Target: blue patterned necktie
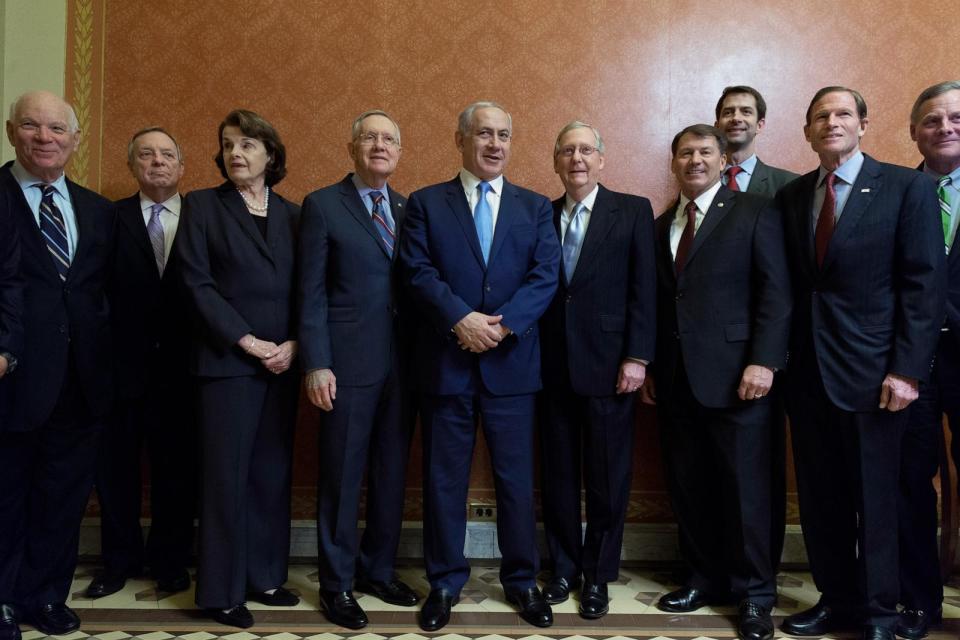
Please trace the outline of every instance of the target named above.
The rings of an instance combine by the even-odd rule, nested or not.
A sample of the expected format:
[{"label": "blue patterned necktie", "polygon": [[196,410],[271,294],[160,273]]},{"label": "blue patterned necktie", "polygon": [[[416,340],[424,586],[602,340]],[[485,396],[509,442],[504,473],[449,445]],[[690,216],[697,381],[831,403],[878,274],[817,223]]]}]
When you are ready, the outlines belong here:
[{"label": "blue patterned necktie", "polygon": [[952,180],[950,176],[942,176],[938,182],[938,197],[945,242],[945,250],[948,255],[953,242],[955,233],[952,223],[952,205],[949,194],[947,190],[947,185],[951,184]]},{"label": "blue patterned necktie", "polygon": [[393,218],[388,209],[383,206],[384,197],[381,191],[371,191],[369,194],[373,204],[372,211],[372,217],[379,234],[383,240],[391,256],[393,255],[395,244],[395,228]]},{"label": "blue patterned necktie", "polygon": [[147,225],[147,231],[153,251],[159,274],[162,276],[165,264],[165,238],[163,228],[160,219],[160,215],[165,208],[163,204],[153,204],[151,207],[151,216]]},{"label": "blue patterned necktie", "polygon": [[53,200],[53,196],[56,191],[55,186],[48,184],[37,184],[36,186],[42,190],[42,196],[40,207],[40,229],[59,275],[62,281],[66,280],[71,261],[65,223],[62,213]]},{"label": "blue patterned necktie", "polygon": [[493,219],[491,207],[487,201],[486,195],[491,189],[490,183],[482,181],[478,184],[479,196],[474,211],[474,220],[485,265],[488,264],[493,234]]},{"label": "blue patterned necktie", "polygon": [[582,244],[584,233],[584,217],[583,213],[585,206],[581,203],[577,203],[573,209],[572,216],[563,239],[562,248],[562,253],[565,272],[568,282],[571,281],[578,261]]}]

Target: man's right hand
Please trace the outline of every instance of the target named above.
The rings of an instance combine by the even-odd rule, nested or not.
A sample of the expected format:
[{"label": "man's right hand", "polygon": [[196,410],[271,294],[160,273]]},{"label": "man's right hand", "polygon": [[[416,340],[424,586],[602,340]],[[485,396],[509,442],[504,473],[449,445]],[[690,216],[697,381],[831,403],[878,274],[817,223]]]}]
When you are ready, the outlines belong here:
[{"label": "man's right hand", "polygon": [[491,316],[475,311],[469,313],[456,324],[453,328],[462,349],[467,349],[474,353],[481,353],[497,346],[503,337],[499,326],[503,315]]},{"label": "man's right hand", "polygon": [[305,387],[308,398],[312,404],[326,411],[331,411],[333,407],[333,403],[336,397],[336,378],[331,369],[316,369],[309,372],[305,375]]}]

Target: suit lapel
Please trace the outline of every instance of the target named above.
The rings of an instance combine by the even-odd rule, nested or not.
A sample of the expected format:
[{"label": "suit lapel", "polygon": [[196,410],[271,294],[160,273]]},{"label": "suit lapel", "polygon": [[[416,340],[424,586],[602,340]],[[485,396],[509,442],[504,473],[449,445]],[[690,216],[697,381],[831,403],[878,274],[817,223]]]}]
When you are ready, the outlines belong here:
[{"label": "suit lapel", "polygon": [[571,285],[575,284],[584,278],[582,275],[600,250],[606,237],[617,220],[618,209],[616,200],[611,193],[601,185],[594,203],[594,207],[590,214],[590,222],[585,235]]},{"label": "suit lapel", "polygon": [[488,264],[494,261],[506,238],[510,233],[510,229],[516,220],[516,201],[519,196],[518,190],[504,178],[502,184],[502,194],[500,200],[500,205],[490,251]]},{"label": "suit lapel", "polygon": [[873,199],[882,187],[883,179],[882,171],[878,163],[865,154],[864,163],[847,199],[825,254],[821,271],[826,271],[836,256],[842,249],[843,244],[848,240]]},{"label": "suit lapel", "polygon": [[[250,238],[264,256],[273,262],[271,251],[252,218],[242,197],[232,183],[226,182],[218,188],[218,195],[223,206],[235,220],[244,233]],[[272,193],[267,205],[273,205],[277,208],[283,205]],[[280,220],[276,220],[275,224],[268,223],[268,238],[271,234],[271,228],[280,224]]]},{"label": "suit lapel", "polygon": [[559,276],[561,283],[565,286],[569,284],[563,264],[562,251],[562,238],[561,225],[562,213],[565,202],[565,195],[551,202],[553,209],[553,222],[557,237],[558,242],[561,246],[561,265],[559,271]]},{"label": "suit lapel", "polygon": [[749,193],[765,193],[766,184],[770,176],[770,172],[767,166],[758,158],[752,175],[746,191]]},{"label": "suit lapel", "polygon": [[676,211],[679,205],[679,198],[660,216],[663,220],[661,227],[658,231],[656,240],[659,244],[659,250],[656,254],[659,256],[660,268],[667,277],[670,283],[675,285],[676,279],[676,273],[675,264],[671,247],[670,236],[672,226],[676,216]]},{"label": "suit lapel", "polygon": [[121,224],[126,228],[144,257],[149,259],[151,265],[156,265],[156,258],[144,222],[138,194],[118,203],[118,217]]},{"label": "suit lapel", "polygon": [[804,175],[797,180],[798,185],[794,193],[798,196],[786,205],[786,226],[785,231],[788,237],[798,238],[799,249],[802,254],[804,266],[811,278],[815,278],[819,268],[816,263],[813,216],[812,212],[813,198],[819,173],[818,169]]},{"label": "suit lapel", "polygon": [[[452,181],[447,183],[447,197],[448,203],[465,236],[470,247],[480,265],[485,266],[474,221],[458,174]],[[504,202],[502,197],[500,215],[502,215]],[[498,226],[502,220],[498,219]],[[491,250],[491,258],[493,254]]]},{"label": "suit lapel", "polygon": [[340,184],[340,195],[342,203],[352,216],[370,236],[379,248],[388,259],[392,257],[388,253],[385,243],[376,228],[371,215],[367,212],[366,207],[361,198],[349,174]]},{"label": "suit lapel", "polygon": [[[394,221],[394,242],[395,249],[391,257],[391,261],[395,261],[397,257],[398,252],[396,248],[398,246],[402,229],[402,224],[405,217],[405,208],[406,200],[398,193],[391,189],[388,184],[387,188],[388,192],[389,204]],[[383,244],[381,239],[381,246]]]},{"label": "suit lapel", "polygon": [[721,187],[715,196],[704,218],[696,232],[691,248],[687,256],[684,268],[686,269],[695,257],[699,249],[707,240],[733,207],[735,203],[735,194],[725,187]]},{"label": "suit lapel", "polygon": [[3,167],[4,192],[6,192],[10,208],[17,215],[21,216],[21,220],[18,226],[21,230],[29,229],[28,233],[21,233],[21,241],[31,254],[38,257],[38,262],[42,263],[49,277],[59,279],[59,275],[49,254],[38,225],[20,186],[10,171],[11,162]]}]

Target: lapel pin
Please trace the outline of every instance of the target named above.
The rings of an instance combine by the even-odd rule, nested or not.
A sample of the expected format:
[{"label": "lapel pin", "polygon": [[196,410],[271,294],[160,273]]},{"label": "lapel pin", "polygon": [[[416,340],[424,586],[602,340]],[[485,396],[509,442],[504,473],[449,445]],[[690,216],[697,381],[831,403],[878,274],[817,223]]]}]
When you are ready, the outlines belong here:
[{"label": "lapel pin", "polygon": [[868,193],[872,190],[869,188],[862,188],[861,191],[861,193]]},{"label": "lapel pin", "polygon": [[717,204],[718,208],[722,208],[724,205],[724,203],[722,202],[718,203]]}]

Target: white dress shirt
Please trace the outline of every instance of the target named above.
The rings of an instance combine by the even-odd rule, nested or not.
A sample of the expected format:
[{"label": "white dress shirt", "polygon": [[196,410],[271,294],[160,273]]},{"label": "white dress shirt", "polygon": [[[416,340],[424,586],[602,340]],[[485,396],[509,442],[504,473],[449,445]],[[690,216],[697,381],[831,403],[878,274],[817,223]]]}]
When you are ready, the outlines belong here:
[{"label": "white dress shirt", "polygon": [[[581,201],[584,207],[581,213],[583,232],[583,237],[585,238],[591,217],[591,213],[599,190],[599,186],[595,186],[593,190]],[[560,225],[561,235],[560,239],[561,246],[567,230],[572,219],[573,210],[577,203],[568,195],[565,196],[565,203],[561,213],[561,221]]]},{"label": "white dress shirt", "polygon": [[[686,205],[690,200],[681,193],[680,199],[670,231],[670,243],[672,255],[675,259],[678,246],[685,227],[687,223],[687,217],[685,211]],[[695,232],[698,231],[707,212],[721,186],[719,179],[714,185],[702,193],[694,200],[697,208],[695,226]]]},{"label": "white dress shirt", "polygon": [[[459,175],[467,200],[472,215],[474,214],[475,208],[479,198],[478,184],[482,181],[464,168],[461,168]],[[503,185],[503,176],[501,175],[494,179],[487,182],[492,186],[486,196],[487,202],[490,207],[492,215],[492,230],[495,232],[498,217]]]}]

